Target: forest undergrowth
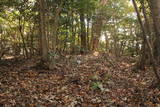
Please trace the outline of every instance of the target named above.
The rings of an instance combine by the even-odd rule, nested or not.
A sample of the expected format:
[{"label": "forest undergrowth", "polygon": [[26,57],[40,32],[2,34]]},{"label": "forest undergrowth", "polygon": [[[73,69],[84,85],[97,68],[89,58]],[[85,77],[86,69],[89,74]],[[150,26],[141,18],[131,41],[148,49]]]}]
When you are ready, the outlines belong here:
[{"label": "forest undergrowth", "polygon": [[160,90],[157,88],[150,87],[152,83],[154,75],[150,67],[146,67],[146,71],[135,70],[135,62],[134,58],[129,58],[125,57],[121,58],[116,58],[112,56],[102,55],[90,55],[80,55],[68,56],[60,60],[56,64],[53,70],[49,70],[36,65],[40,61],[36,58],[25,60],[19,58],[17,59],[12,59],[2,60],[0,65],[0,106],[7,106],[5,107],[13,106],[39,107],[40,106],[49,107],[53,106],[58,107],[113,107],[140,107],[138,106],[147,107],[158,107],[160,103]]}]

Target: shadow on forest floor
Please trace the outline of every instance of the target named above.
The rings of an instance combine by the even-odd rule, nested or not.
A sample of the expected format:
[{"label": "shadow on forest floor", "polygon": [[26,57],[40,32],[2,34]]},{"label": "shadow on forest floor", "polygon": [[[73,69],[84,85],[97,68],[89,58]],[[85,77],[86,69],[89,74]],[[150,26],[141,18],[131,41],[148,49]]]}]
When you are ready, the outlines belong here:
[{"label": "shadow on forest floor", "polygon": [[[72,107],[77,106],[87,107],[98,106],[100,107],[105,106],[110,106],[114,107],[119,106],[121,107],[126,106],[134,106],[132,107],[141,106],[158,106],[160,103],[160,93],[159,89],[150,89],[148,88],[154,78],[152,73],[149,68],[145,71],[136,72],[132,69],[134,65],[130,60],[125,60],[128,58],[118,59],[110,56],[106,56],[100,55],[101,56],[86,55],[81,56],[75,56],[69,59],[69,61],[65,62],[64,61],[57,63],[54,70],[37,69],[36,65],[38,61],[34,59],[29,60],[25,60],[19,59],[18,60],[12,59],[8,60],[4,60],[0,62],[0,104],[7,106],[43,106],[68,106]],[[81,62],[76,63],[78,59]]]}]

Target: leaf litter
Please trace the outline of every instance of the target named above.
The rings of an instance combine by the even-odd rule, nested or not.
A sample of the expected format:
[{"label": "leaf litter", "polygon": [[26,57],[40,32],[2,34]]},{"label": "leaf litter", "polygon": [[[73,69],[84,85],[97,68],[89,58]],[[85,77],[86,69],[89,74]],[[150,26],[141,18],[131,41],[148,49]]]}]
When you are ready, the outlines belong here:
[{"label": "leaf litter", "polygon": [[[67,107],[113,107],[136,107],[141,106],[158,107],[160,104],[160,90],[157,88],[149,88],[149,87],[154,79],[153,73],[148,66],[147,71],[140,71],[136,72],[131,68],[135,65],[124,58],[120,58],[117,60],[113,57],[101,55],[95,57],[94,55],[84,55],[80,56],[74,56],[73,60],[68,60],[66,65],[63,61],[57,63],[54,70],[38,69],[36,68],[37,60],[39,59],[33,59],[25,60],[19,59],[18,61],[14,60],[6,61],[1,64],[0,69],[0,105],[5,106],[26,106],[33,107],[42,106],[46,107],[50,106]],[[76,61],[78,58],[78,63]]]}]

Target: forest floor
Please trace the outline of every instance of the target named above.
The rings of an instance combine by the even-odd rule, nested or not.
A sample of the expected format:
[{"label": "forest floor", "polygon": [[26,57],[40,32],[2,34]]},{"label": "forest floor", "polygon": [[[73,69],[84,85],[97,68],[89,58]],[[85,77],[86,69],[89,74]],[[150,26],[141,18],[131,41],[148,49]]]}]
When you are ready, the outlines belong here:
[{"label": "forest floor", "polygon": [[38,59],[34,59],[27,60],[17,59],[4,60],[0,62],[0,106],[10,107],[11,106],[22,107],[20,106],[31,107],[79,107],[141,107],[158,107],[160,103],[160,90],[156,88],[150,88],[151,83],[155,77],[149,67],[144,71],[134,70],[134,60],[127,58],[121,58],[117,59],[113,57],[101,55],[97,56],[91,55],[80,55],[78,56],[73,56],[73,58],[63,60],[58,62],[53,70],[42,69],[42,68],[37,66]]}]

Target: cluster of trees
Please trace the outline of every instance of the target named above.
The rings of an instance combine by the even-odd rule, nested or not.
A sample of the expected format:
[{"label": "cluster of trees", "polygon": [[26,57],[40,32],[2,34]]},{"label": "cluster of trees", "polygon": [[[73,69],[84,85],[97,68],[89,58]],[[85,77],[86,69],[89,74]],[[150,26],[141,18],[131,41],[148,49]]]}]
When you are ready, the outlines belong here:
[{"label": "cluster of trees", "polygon": [[[160,24],[160,1],[158,0],[139,0],[140,8],[141,11],[139,11],[137,4],[135,0],[132,0],[133,4],[134,7],[137,14],[137,16],[140,26],[142,33],[142,40],[143,38],[142,47],[142,54],[140,64],[140,68],[143,69],[145,68],[146,59],[149,59],[149,62],[152,64],[153,70],[157,79],[159,82],[160,84],[160,77],[157,69],[157,65],[159,65],[160,55]],[[142,17],[141,15],[142,12]]]},{"label": "cluster of trees", "polygon": [[[86,53],[92,50],[99,50],[108,51],[116,54],[117,55],[121,55],[125,53],[137,54],[132,50],[137,50],[135,44],[135,40],[137,45],[141,44],[141,40],[138,40],[136,35],[140,33],[138,22],[134,14],[134,10],[129,1],[121,0],[58,0],[5,0],[1,1],[0,25],[1,31],[0,35],[1,43],[1,50],[5,49],[5,47],[9,47],[12,54],[18,55],[23,54],[27,58],[39,53],[45,56],[50,52],[54,52],[58,51],[68,53]],[[103,41],[100,40],[102,36]]]},{"label": "cluster of trees", "polygon": [[26,58],[29,58],[35,55],[40,54],[45,62],[48,60],[48,56],[57,52],[61,53],[76,54],[80,53],[84,54],[91,51],[106,51],[113,54],[118,57],[124,55],[140,56],[140,66],[142,69],[147,62],[157,64],[160,62],[160,1],[158,0],[93,0],[1,0],[0,3],[0,59],[6,52],[13,55],[22,55]]}]

